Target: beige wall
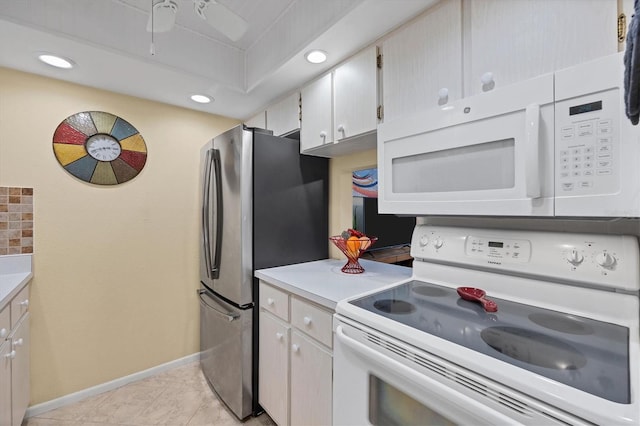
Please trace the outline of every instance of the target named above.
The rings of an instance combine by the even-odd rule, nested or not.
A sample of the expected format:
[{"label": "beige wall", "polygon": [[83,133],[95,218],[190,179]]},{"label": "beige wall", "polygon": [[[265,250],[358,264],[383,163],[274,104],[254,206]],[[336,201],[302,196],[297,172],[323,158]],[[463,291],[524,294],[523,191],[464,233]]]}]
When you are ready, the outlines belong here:
[{"label": "beige wall", "polygon": [[[152,102],[0,68],[0,186],[33,187],[35,203],[34,277],[31,296],[32,328],[32,404],[43,402],[197,352],[199,323],[196,289],[198,285],[198,222],[197,218],[199,149],[209,139],[236,124],[235,120]],[[148,153],[146,166],[135,179],[118,186],[96,186],[85,183],[68,174],[57,162],[52,150],[52,135],[58,124],[71,114],[90,110],[106,111],[125,119],[138,129],[146,142]]]},{"label": "beige wall", "polygon": [[[376,149],[366,151],[346,156],[338,157],[330,160],[330,192],[329,231],[330,235],[338,235],[345,229],[352,227],[353,218],[352,215],[352,171],[371,167],[375,167],[377,163],[377,158]],[[330,257],[338,259],[345,259],[345,257],[332,243],[330,246]]]}]

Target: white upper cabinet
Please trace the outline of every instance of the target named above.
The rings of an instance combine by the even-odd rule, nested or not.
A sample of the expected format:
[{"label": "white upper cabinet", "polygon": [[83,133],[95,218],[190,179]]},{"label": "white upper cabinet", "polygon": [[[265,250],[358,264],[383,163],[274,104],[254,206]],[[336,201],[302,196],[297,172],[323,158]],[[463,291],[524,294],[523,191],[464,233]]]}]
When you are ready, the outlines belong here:
[{"label": "white upper cabinet", "polygon": [[617,0],[466,0],[464,4],[465,40],[465,97],[483,92],[482,76],[491,72],[495,87],[506,85],[613,53],[617,52]]},{"label": "white upper cabinet", "polygon": [[[416,112],[436,107],[448,100],[455,100],[462,97],[462,35],[461,0],[446,0],[437,4],[426,13],[391,34],[382,43],[383,64],[382,69],[384,118],[385,122]],[[444,95],[440,102],[439,93]]]},{"label": "white upper cabinet", "polygon": [[302,119],[300,135],[301,152],[333,142],[333,126],[332,115],[333,89],[332,74],[329,73],[305,87],[301,90],[302,104]]},{"label": "white upper cabinet", "polygon": [[332,157],[375,148],[376,144],[375,131],[377,126],[378,88],[377,46],[371,46],[352,57],[329,73],[302,89],[302,114],[300,140],[302,153],[326,157]]},{"label": "white upper cabinet", "polygon": [[278,102],[268,107],[266,111],[266,128],[273,131],[274,135],[279,136],[286,135],[298,130],[300,127],[300,122],[299,118],[300,114],[300,94],[295,92]]},{"label": "white upper cabinet", "polygon": [[261,112],[252,117],[245,121],[245,125],[248,127],[255,127],[263,129],[267,128],[266,127],[266,115],[265,111],[261,111]]},{"label": "white upper cabinet", "polygon": [[368,132],[375,131],[378,122],[377,115],[378,100],[377,93],[377,50],[376,46],[371,46],[353,57],[335,69],[334,74],[334,137],[337,141],[359,135]]}]

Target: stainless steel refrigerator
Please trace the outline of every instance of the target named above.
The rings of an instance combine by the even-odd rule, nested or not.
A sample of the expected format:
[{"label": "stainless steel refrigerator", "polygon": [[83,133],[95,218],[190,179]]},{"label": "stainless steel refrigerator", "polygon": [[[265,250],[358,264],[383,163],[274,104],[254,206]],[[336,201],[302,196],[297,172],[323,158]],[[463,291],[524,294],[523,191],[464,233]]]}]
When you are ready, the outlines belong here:
[{"label": "stainless steel refrigerator", "polygon": [[258,402],[258,284],[253,272],[258,269],[328,258],[328,159],[299,155],[299,140],[272,136],[269,131],[238,126],[216,137],[201,149],[201,177],[200,306],[200,365],[211,387],[239,419],[261,412]]}]

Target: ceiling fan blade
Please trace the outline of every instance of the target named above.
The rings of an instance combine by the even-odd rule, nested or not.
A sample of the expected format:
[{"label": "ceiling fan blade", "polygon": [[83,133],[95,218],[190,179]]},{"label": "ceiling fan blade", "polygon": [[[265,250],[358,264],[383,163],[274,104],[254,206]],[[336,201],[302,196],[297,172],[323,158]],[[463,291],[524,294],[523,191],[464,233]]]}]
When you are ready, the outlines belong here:
[{"label": "ceiling fan blade", "polygon": [[228,38],[233,41],[237,41],[244,35],[248,28],[248,23],[241,17],[223,5],[212,0],[195,0],[195,9],[197,14],[203,18],[206,22]]},{"label": "ceiling fan blade", "polygon": [[149,32],[155,32],[157,33],[170,31],[174,27],[178,6],[173,0],[162,0],[154,4],[150,13],[146,30]]}]

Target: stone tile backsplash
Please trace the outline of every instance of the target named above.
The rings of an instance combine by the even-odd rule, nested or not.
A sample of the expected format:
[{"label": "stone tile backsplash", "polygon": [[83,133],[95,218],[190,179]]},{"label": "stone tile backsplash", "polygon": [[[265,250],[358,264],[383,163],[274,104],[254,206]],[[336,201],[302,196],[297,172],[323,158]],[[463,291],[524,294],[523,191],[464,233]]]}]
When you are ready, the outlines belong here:
[{"label": "stone tile backsplash", "polygon": [[5,187],[0,187],[0,255],[25,254],[33,253],[33,188]]}]

